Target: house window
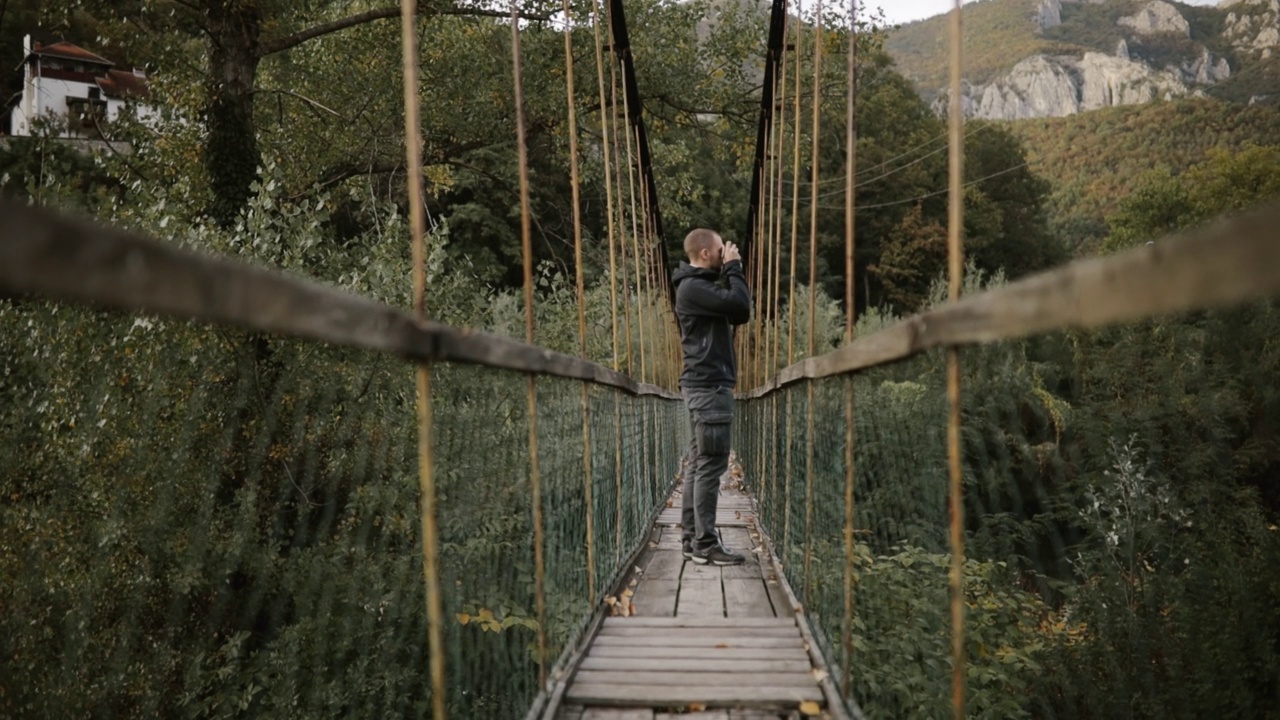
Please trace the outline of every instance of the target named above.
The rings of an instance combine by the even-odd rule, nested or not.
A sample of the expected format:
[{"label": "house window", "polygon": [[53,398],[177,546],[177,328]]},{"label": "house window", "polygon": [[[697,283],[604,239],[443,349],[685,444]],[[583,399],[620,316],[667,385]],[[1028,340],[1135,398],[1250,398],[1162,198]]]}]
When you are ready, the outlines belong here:
[{"label": "house window", "polygon": [[67,100],[69,128],[96,136],[100,124],[106,121],[107,102],[98,99],[73,98],[68,96]]},{"label": "house window", "polygon": [[101,92],[100,88],[96,87],[88,88],[88,98],[91,100],[99,100],[101,96]]}]

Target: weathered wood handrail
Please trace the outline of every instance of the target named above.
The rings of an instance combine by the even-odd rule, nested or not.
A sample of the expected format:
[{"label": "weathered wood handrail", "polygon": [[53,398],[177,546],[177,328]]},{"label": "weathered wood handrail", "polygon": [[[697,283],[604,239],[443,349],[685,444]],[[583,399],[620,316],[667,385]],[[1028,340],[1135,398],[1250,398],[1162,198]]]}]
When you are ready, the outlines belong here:
[{"label": "weathered wood handrail", "polygon": [[421,322],[404,310],[312,281],[229,258],[204,255],[137,234],[9,201],[0,201],[0,296],[33,296],[102,308],[154,314],[173,318],[223,324],[248,330],[394,354],[411,361],[455,362],[590,382],[640,395],[679,399],[679,393],[635,380],[599,364],[504,337],[429,321]]},{"label": "weathered wood handrail", "polygon": [[1141,320],[1167,314],[1211,309],[1280,296],[1280,205],[1271,205],[1111,256],[1081,260],[921,313],[833,351],[792,364],[763,385],[739,396],[745,399],[758,398],[804,380],[831,377],[904,360],[931,349],[1014,339],[1047,332]]}]

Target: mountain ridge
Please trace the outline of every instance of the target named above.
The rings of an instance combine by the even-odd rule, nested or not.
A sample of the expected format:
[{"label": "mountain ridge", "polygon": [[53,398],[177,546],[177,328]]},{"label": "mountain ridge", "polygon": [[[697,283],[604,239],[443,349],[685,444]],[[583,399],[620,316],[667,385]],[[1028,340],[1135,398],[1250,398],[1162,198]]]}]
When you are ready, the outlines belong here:
[{"label": "mountain ridge", "polygon": [[[1274,79],[1280,77],[1280,0],[1236,0],[1218,7],[1194,6],[1162,0],[989,0],[965,6],[966,80],[963,103],[970,117],[1003,120],[1066,116],[1095,109],[1187,97],[1216,97],[1245,104],[1276,101]],[[923,98],[945,105],[948,37],[946,15],[898,27],[890,33],[885,46],[904,75],[915,82]]]}]

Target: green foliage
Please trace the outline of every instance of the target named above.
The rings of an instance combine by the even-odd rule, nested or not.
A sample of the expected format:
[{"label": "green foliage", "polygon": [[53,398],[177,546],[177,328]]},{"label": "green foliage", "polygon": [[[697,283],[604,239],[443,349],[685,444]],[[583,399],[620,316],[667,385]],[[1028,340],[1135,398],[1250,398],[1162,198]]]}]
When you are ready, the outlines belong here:
[{"label": "green foliage", "polygon": [[[1127,37],[1118,25],[1119,19],[1142,8],[1144,3],[1128,0],[1100,3],[1063,3],[1061,15],[1062,24],[1044,31],[1044,37],[1061,43],[1067,48],[1076,48],[1080,50],[1093,50],[1109,54],[1115,51],[1118,41]],[[1175,5],[1181,12],[1184,7]]]},{"label": "green foliage", "polygon": [[1216,149],[1209,151],[1207,159],[1174,178],[1167,170],[1155,171],[1139,178],[1139,186],[1122,204],[1111,220],[1112,233],[1102,245],[1104,251],[1115,251],[1205,222],[1222,213],[1241,211],[1280,198],[1280,146],[1249,147],[1237,153]]},{"label": "green foliage", "polygon": [[1022,140],[1033,171],[1043,176],[1052,187],[1047,203],[1051,230],[1078,251],[1091,252],[1108,233],[1106,222],[1135,187],[1143,173],[1165,167],[1173,176],[1206,159],[1213,148],[1236,152],[1251,144],[1272,144],[1280,135],[1280,116],[1267,106],[1244,107],[1211,100],[1194,99],[1089,112],[1067,118],[1027,120],[1009,124],[1008,129]]},{"label": "green foliage", "polygon": [[[855,553],[855,578],[859,608],[853,635],[854,656],[877,660],[860,662],[856,680],[858,692],[868,698],[862,706],[869,717],[941,717],[950,712],[951,626],[947,577],[951,556],[908,546],[895,548],[887,555],[874,555],[868,546],[859,544]],[[1032,718],[1033,695],[1054,645],[1062,641],[1066,631],[1041,626],[1050,609],[1034,594],[1013,586],[1011,572],[1005,563],[969,559],[964,566],[968,699],[965,716],[981,718]]]},{"label": "green foliage", "polygon": [[884,298],[896,307],[911,308],[920,307],[925,299],[924,290],[925,284],[938,274],[945,264],[947,236],[947,230],[936,221],[924,223],[921,209],[918,204],[903,220],[897,231],[891,234],[889,243],[882,253],[880,263],[869,268],[869,272],[876,276],[884,288]]},{"label": "green foliage", "polygon": [[1280,85],[1280,55],[1256,63],[1233,73],[1232,77],[1210,89],[1208,93],[1212,96],[1224,100],[1249,105],[1257,99],[1273,107],[1279,101],[1276,90]]}]

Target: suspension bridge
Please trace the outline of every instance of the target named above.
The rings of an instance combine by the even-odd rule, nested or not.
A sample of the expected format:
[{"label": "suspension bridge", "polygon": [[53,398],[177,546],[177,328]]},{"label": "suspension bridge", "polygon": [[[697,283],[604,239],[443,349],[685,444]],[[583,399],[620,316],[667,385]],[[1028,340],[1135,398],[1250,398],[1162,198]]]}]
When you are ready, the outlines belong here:
[{"label": "suspension bridge", "polygon": [[[589,360],[580,221],[576,225],[579,354],[560,353],[536,345],[527,176],[519,112],[526,318],[525,341],[439,323],[428,318],[419,130],[412,101],[406,119],[415,268],[414,312],[245,262],[35,207],[0,205],[0,284],[10,322],[29,329],[29,344],[12,348],[2,440],[10,473],[3,548],[8,667],[17,677],[0,702],[18,716],[309,715],[607,719],[646,718],[935,717],[938,708],[962,718],[976,689],[997,698],[1041,671],[1039,648],[1107,637],[1108,627],[1078,623],[1049,581],[1069,577],[1080,524],[1048,520],[1057,489],[1091,468],[1064,449],[1061,408],[1049,401],[1038,365],[1114,328],[1192,314],[1265,308],[1280,291],[1280,209],[1258,208],[1123,254],[1085,260],[962,298],[962,117],[956,102],[951,116],[949,302],[861,336],[850,313],[839,349],[818,354],[815,306],[782,322],[781,297],[796,297],[796,209],[784,233],[786,87],[794,87],[792,186],[798,194],[801,76],[786,61],[811,31],[811,53],[822,54],[821,6],[810,25],[790,22],[785,2],[773,3],[746,247],[756,310],[740,341],[733,467],[722,480],[718,525],[725,544],[749,555],[744,566],[700,567],[680,555],[678,506],[690,426],[680,395],[663,229],[622,5],[613,0],[606,18],[593,18],[602,107],[611,292],[609,366]],[[847,301],[852,306],[855,162],[846,162]],[[40,365],[48,351],[91,357],[102,372],[76,375]],[[813,76],[811,237],[816,244],[819,76]],[[521,108],[519,22],[512,22],[516,109]],[[846,151],[854,153],[855,92],[849,93]],[[1110,570],[1127,589],[1144,570]],[[1023,535],[1009,521],[1021,517],[1044,523]],[[416,97],[413,61],[406,61],[407,97]],[[1243,367],[1257,348],[1231,348]],[[1171,571],[1142,555],[1152,577]],[[404,56],[417,56],[407,21]]]}]

